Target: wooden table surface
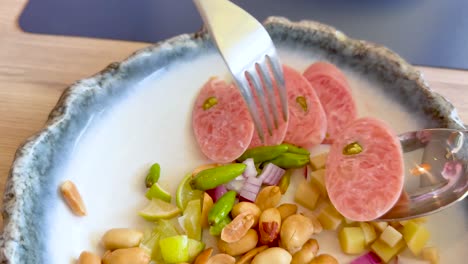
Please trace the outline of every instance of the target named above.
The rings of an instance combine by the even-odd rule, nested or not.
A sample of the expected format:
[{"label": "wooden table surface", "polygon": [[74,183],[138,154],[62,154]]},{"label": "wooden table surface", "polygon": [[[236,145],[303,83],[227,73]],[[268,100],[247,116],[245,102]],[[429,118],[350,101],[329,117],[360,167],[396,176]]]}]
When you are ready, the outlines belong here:
[{"label": "wooden table surface", "polygon": [[[0,6],[0,190],[0,194],[2,198],[5,182],[17,147],[27,138],[42,128],[49,113],[65,88],[76,80],[92,75],[114,61],[120,61],[136,50],[145,47],[149,43],[143,43],[83,38],[29,34],[21,31],[17,24],[17,19],[27,0],[4,0]],[[453,70],[424,67],[418,67],[424,74],[428,82],[433,89],[448,98],[455,106],[464,122],[468,122],[468,71]],[[2,223],[0,218],[0,228]]]}]

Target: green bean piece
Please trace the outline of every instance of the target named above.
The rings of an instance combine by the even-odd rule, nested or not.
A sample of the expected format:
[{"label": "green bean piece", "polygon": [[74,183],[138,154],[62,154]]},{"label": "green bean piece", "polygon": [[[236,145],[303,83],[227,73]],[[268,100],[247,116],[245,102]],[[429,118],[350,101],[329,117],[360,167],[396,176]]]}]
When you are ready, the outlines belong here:
[{"label": "green bean piece", "polygon": [[249,158],[253,158],[254,162],[257,163],[261,163],[275,158],[284,153],[289,149],[286,145],[277,145],[275,146],[262,146],[249,149],[242,154],[237,160],[241,162]]},{"label": "green bean piece", "polygon": [[229,191],[224,194],[224,195],[220,197],[216,203],[213,206],[208,213],[208,221],[210,225],[214,225],[219,224],[222,220],[228,216],[234,205],[236,198],[237,193],[234,191]]},{"label": "green bean piece", "polygon": [[361,145],[357,142],[354,142],[347,145],[343,148],[343,152],[341,152],[345,155],[355,155],[361,153],[363,149]]},{"label": "green bean piece", "polygon": [[308,108],[307,102],[305,97],[303,96],[299,96],[297,97],[296,98],[296,103],[298,103],[300,105],[304,112],[307,112]]},{"label": "green bean piece", "polygon": [[193,189],[203,190],[203,191],[207,190],[212,189],[220,185],[228,182],[232,180],[243,173],[247,165],[240,163],[235,163],[233,164],[229,164],[208,169],[202,171],[195,175],[195,176],[190,183]]},{"label": "green bean piece", "polygon": [[219,236],[221,233],[223,228],[227,225],[232,221],[230,217],[228,216],[223,219],[217,224],[212,226],[210,226],[209,231],[211,235],[215,236]]},{"label": "green bean piece", "polygon": [[288,148],[287,152],[290,153],[300,154],[305,155],[310,155],[310,153],[307,149],[291,144],[287,143],[283,143],[282,145],[286,145]]},{"label": "green bean piece", "polygon": [[210,97],[206,99],[203,104],[203,110],[207,110],[213,107],[214,106],[218,103],[218,101],[216,97]]},{"label": "green bean piece", "polygon": [[299,168],[300,168],[308,164],[310,160],[308,155],[304,155],[292,153],[284,153],[272,160],[270,162],[284,169]]},{"label": "green bean piece", "polygon": [[290,184],[290,182],[292,171],[290,170],[286,170],[286,171],[282,177],[278,184],[278,186],[280,189],[281,194],[285,194]]},{"label": "green bean piece", "polygon": [[160,177],[160,166],[158,163],[154,163],[150,168],[148,173],[145,179],[145,184],[147,188],[150,188],[155,183],[157,183]]}]

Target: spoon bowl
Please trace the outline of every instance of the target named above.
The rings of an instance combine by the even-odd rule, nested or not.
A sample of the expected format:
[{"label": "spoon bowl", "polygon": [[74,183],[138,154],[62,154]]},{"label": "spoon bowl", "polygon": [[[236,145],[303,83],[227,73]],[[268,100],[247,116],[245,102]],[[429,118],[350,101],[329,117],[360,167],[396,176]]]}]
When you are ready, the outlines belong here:
[{"label": "spoon bowl", "polygon": [[411,219],[420,217],[438,212],[454,204],[463,200],[468,194],[468,130],[442,129],[436,129],[427,129],[409,132],[399,135],[400,140],[404,154],[405,164],[405,182],[403,191],[399,200],[391,210],[377,220],[380,221],[395,221]]}]

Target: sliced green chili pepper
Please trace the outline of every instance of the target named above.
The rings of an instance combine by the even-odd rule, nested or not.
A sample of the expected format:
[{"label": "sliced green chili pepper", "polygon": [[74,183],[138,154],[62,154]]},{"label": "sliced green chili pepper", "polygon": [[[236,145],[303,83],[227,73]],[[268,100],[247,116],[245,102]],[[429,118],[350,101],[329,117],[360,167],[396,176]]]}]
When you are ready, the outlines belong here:
[{"label": "sliced green chili pepper", "polygon": [[145,184],[147,188],[150,188],[155,183],[157,183],[160,177],[160,166],[158,163],[154,163],[150,168],[150,169],[145,179]]},{"label": "sliced green chili pepper", "polygon": [[203,104],[203,109],[206,110],[207,110],[214,106],[218,103],[218,101],[216,97],[210,97],[206,99]]},{"label": "sliced green chili pepper", "polygon": [[237,160],[241,162],[249,158],[253,158],[254,162],[257,163],[261,163],[275,158],[284,153],[289,149],[286,145],[277,145],[275,146],[262,146],[253,148],[246,151]]},{"label": "sliced green chili pepper", "polygon": [[209,231],[211,235],[216,236],[220,235],[222,231],[222,229],[232,221],[230,217],[228,216],[223,219],[217,224],[212,226],[210,226]]},{"label": "sliced green chili pepper", "polygon": [[306,155],[310,155],[310,152],[306,149],[292,144],[286,143],[284,143],[280,145],[284,145],[288,147],[287,153],[291,153]]},{"label": "sliced green chili pepper", "polygon": [[304,112],[307,112],[308,108],[307,102],[305,97],[303,96],[300,96],[296,97],[296,102],[300,105]]},{"label": "sliced green chili pepper", "polygon": [[347,145],[343,148],[343,152],[341,152],[345,155],[353,155],[361,153],[362,151],[363,150],[361,145],[357,142],[354,142]]},{"label": "sliced green chili pepper", "polygon": [[234,191],[229,191],[224,194],[224,195],[220,197],[216,203],[213,206],[208,213],[208,221],[210,225],[214,225],[219,224],[222,220],[228,216],[234,205],[236,198],[237,193]]},{"label": "sliced green chili pepper", "polygon": [[236,163],[232,164],[229,164],[217,167],[204,170],[195,175],[195,176],[191,181],[191,185],[193,189],[203,190],[207,190],[212,189],[220,185],[228,182],[240,175],[245,171],[246,165],[241,163]]},{"label": "sliced green chili pepper", "polygon": [[308,164],[310,160],[309,159],[309,155],[304,155],[292,153],[284,153],[272,160],[270,162],[280,167],[285,169],[296,168],[300,168]]},{"label": "sliced green chili pepper", "polygon": [[278,186],[280,189],[281,194],[285,194],[290,184],[290,182],[292,171],[290,170],[286,170],[286,171],[282,177],[278,184]]}]

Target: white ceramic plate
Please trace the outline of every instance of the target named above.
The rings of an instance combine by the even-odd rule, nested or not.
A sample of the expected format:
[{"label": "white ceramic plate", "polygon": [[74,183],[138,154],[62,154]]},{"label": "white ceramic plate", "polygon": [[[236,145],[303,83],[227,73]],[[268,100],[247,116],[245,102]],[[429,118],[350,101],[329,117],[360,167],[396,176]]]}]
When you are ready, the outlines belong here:
[{"label": "white ceramic plate", "polygon": [[[136,213],[146,205],[144,178],[150,165],[155,162],[160,163],[162,176],[161,183],[174,195],[178,183],[185,174],[197,166],[209,162],[198,149],[191,127],[191,109],[197,92],[210,76],[229,77],[226,67],[204,34],[193,36],[182,36],[143,50],[120,65],[114,64],[106,71],[92,78],[79,82],[67,91],[53,113],[46,129],[26,143],[20,150],[12,170],[5,196],[6,204],[6,225],[2,240],[2,256],[4,263],[73,263],[83,249],[103,254],[99,239],[107,229],[118,227],[146,228],[148,224]],[[331,28],[313,23],[294,24],[286,20],[272,18],[267,23],[268,29],[277,44],[282,62],[302,71],[314,61],[325,60],[334,63],[344,71],[350,83],[353,95],[357,102],[359,115],[376,117],[387,121],[398,133],[431,126],[460,127],[460,122],[452,106],[444,99],[428,90],[420,76],[412,67],[385,48],[352,40]],[[429,244],[441,249],[441,263],[463,263],[468,257],[468,233],[466,204],[460,204],[430,217],[428,223],[432,236]],[[62,200],[56,188],[66,179],[74,181],[81,192],[88,210],[88,217],[75,217]],[[347,256],[341,252],[335,232],[325,231],[316,237],[320,245],[320,252],[334,255],[343,263],[348,263],[357,256]],[[404,252],[402,263],[425,263]],[[321,146],[311,150],[320,153]]]}]

